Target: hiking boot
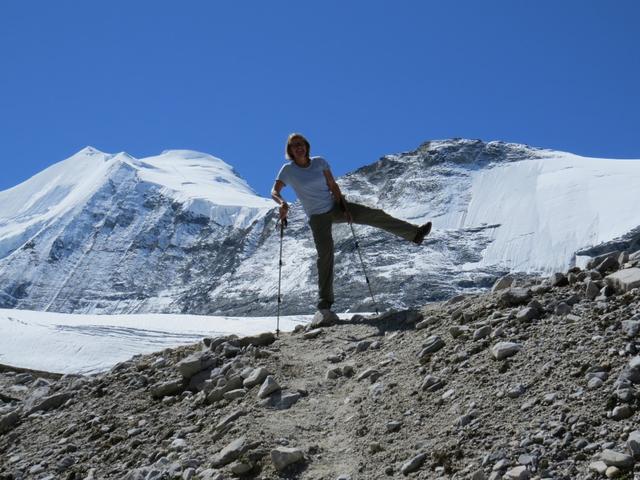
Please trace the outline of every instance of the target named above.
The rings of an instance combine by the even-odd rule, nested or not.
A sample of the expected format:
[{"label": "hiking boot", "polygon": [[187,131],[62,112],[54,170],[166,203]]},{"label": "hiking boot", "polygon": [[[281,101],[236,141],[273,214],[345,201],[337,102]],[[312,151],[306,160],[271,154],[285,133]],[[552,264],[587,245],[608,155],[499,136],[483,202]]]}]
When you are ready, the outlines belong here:
[{"label": "hiking boot", "polygon": [[418,245],[422,244],[426,236],[430,233],[432,226],[432,221],[431,223],[430,221],[419,227],[415,237],[413,241],[415,243]]}]

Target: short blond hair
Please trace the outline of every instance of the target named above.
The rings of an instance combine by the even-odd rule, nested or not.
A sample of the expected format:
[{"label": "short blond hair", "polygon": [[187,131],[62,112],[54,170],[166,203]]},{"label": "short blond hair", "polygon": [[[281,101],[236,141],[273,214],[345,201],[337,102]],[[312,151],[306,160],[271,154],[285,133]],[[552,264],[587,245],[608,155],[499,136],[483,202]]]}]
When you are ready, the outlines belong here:
[{"label": "short blond hair", "polygon": [[294,156],[290,150],[293,140],[298,139],[302,140],[306,145],[307,153],[307,157],[310,157],[310,143],[302,134],[298,133],[291,133],[288,137],[285,150],[285,157],[289,160],[293,160]]}]

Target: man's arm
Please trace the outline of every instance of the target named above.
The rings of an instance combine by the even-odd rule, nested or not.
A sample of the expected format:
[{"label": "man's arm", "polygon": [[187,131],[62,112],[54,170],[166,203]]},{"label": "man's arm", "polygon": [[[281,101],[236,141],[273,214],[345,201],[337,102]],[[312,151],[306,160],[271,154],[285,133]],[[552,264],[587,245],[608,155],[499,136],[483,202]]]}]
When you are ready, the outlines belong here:
[{"label": "man's arm", "polygon": [[288,203],[284,200],[280,193],[282,189],[286,186],[285,183],[280,180],[276,180],[273,187],[271,192],[271,196],[274,201],[280,205],[280,219],[282,220],[286,219],[288,213],[289,207]]}]

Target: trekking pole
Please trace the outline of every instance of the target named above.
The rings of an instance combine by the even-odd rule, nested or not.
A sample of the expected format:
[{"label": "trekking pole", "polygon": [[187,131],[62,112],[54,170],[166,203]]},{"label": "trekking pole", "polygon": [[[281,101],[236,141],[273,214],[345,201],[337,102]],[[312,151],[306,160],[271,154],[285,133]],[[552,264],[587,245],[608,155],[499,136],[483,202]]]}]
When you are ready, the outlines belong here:
[{"label": "trekking pole", "polygon": [[278,301],[277,310],[277,319],[276,334],[279,338],[279,320],[280,316],[281,296],[281,275],[283,262],[282,261],[283,239],[284,233],[284,229],[287,224],[286,218],[282,219],[279,219],[276,224],[276,229],[279,222],[280,230],[280,238],[279,269],[278,292],[277,303]]},{"label": "trekking pole", "polygon": [[368,285],[369,291],[372,298],[376,313],[376,315],[380,315],[379,314],[378,306],[374,296],[370,282],[368,277],[363,259],[360,251],[358,239],[357,239],[354,228],[352,223],[349,223],[354,239],[356,249],[358,253],[367,285]]}]

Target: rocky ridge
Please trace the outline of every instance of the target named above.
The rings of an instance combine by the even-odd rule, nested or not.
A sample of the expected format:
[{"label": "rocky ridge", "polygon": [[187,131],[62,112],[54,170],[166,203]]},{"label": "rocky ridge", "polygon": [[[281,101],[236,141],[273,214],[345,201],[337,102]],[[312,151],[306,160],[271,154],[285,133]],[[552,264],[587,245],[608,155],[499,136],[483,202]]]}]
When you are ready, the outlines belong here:
[{"label": "rocky ridge", "polygon": [[637,428],[640,375],[640,253],[615,253],[594,258],[584,270],[576,268],[544,278],[506,276],[497,281],[490,293],[460,296],[415,310],[392,312],[376,317],[356,315],[347,323],[319,313],[312,323],[290,334],[205,339],[201,344],[135,357],[106,373],[89,377],[44,375],[11,371],[0,374],[0,479],[161,479],[294,478],[319,480],[400,478],[433,479],[568,479],[629,478],[640,473],[640,432]]}]

